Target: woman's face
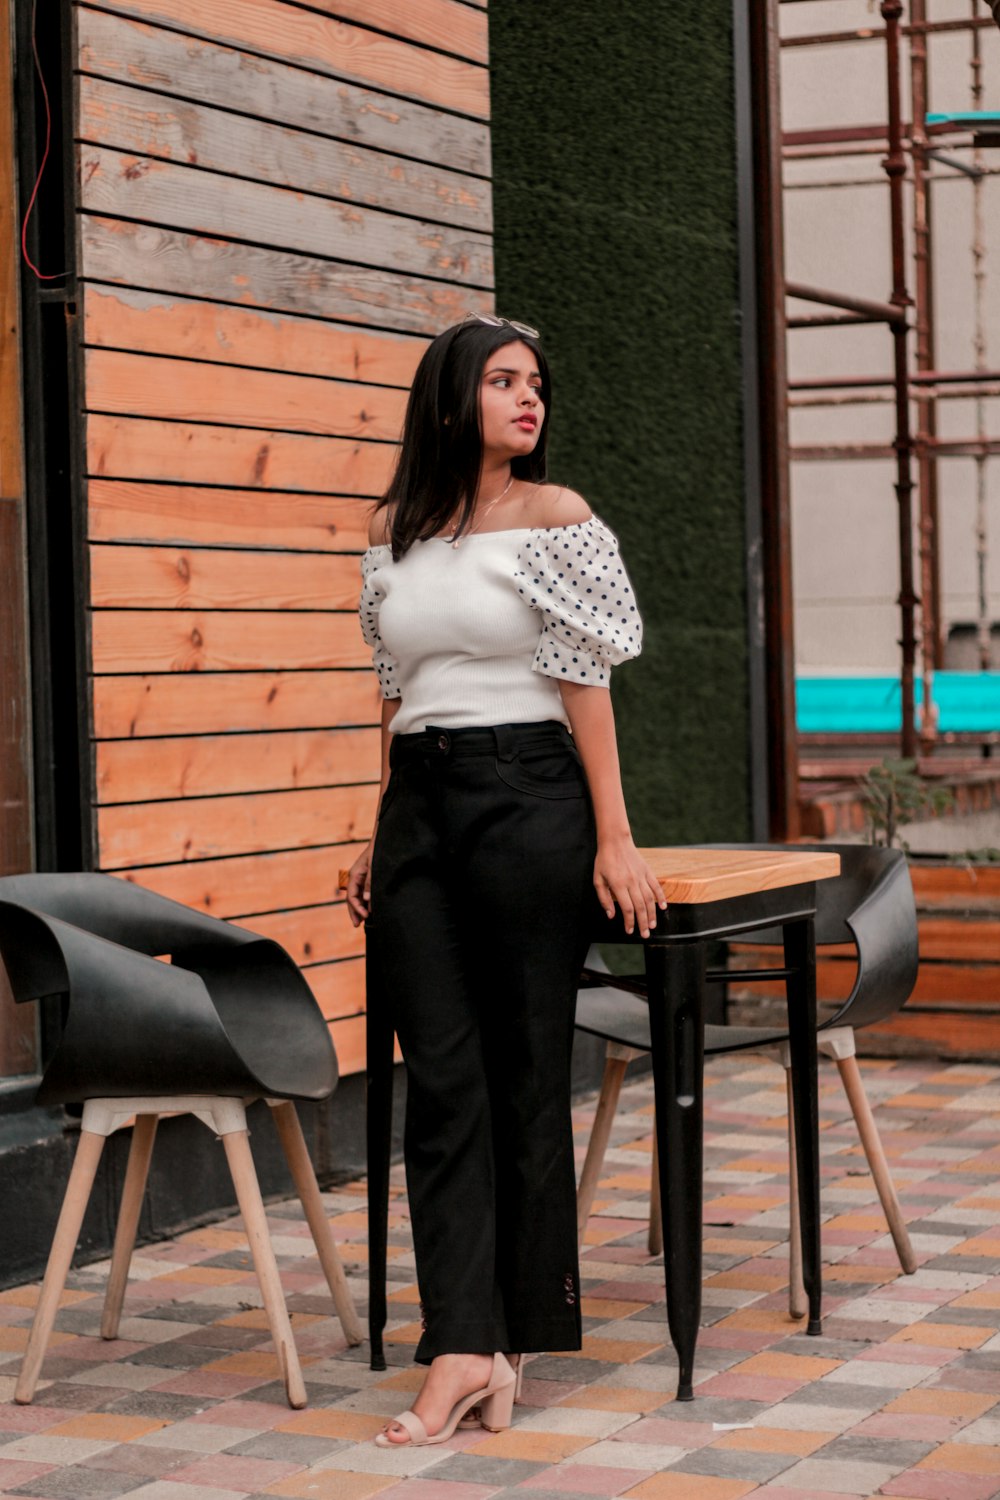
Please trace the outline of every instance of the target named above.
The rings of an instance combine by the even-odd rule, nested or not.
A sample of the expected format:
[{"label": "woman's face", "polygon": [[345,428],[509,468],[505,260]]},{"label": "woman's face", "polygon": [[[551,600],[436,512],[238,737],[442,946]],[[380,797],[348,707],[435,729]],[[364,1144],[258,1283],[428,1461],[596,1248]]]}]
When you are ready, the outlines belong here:
[{"label": "woman's face", "polygon": [[526,343],[513,342],[504,345],[489,356],[484,367],[480,389],[480,422],[484,453],[505,459],[529,455],[537,444],[545,415],[541,394],[542,381],[534,353]]}]

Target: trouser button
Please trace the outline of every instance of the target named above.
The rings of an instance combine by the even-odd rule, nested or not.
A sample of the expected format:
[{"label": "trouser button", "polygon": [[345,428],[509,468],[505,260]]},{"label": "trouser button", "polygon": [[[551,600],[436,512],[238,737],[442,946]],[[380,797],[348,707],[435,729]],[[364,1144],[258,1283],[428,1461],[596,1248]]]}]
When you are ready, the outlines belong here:
[{"label": "trouser button", "polygon": [[447,734],[442,733],[438,738],[438,748],[443,751],[448,749],[449,741]]}]

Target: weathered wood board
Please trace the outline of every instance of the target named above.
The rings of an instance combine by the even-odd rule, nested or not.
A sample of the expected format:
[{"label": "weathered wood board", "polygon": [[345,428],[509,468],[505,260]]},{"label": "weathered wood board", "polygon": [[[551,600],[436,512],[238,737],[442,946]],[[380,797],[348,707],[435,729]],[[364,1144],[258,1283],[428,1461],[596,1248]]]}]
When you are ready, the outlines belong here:
[{"label": "weathered wood board", "polygon": [[384,94],[252,52],[179,32],[131,20],[123,15],[81,7],[78,13],[80,71],[186,99],[209,100],[217,106],[256,116],[391,154],[418,159],[470,175],[490,177],[489,131],[485,122],[456,115],[394,94]]},{"label": "weathered wood board", "polygon": [[[209,10],[198,0],[117,0],[116,13],[170,27],[244,50],[277,58],[351,82],[368,85],[483,120],[489,115],[488,68],[427,49],[392,35],[352,25],[276,0],[215,0]],[[406,13],[422,0],[399,0],[399,10]]]},{"label": "weathered wood board", "polygon": [[202,487],[156,482],[124,481],[92,479],[89,484],[88,531],[93,541],[144,542],[255,548],[288,551],[360,552],[365,549],[372,501],[357,498],[253,489]]},{"label": "weathered wood board", "polygon": [[492,311],[492,294],[481,288],[382,271],[372,266],[318,259],[299,250],[277,250],[157,224],[145,224],[84,213],[79,221],[81,273],[89,279],[219,300],[272,310],[361,323],[407,332],[435,334],[470,313]]},{"label": "weathered wood board", "polygon": [[291,373],[300,376],[314,375],[368,385],[408,388],[428,339],[330,323],[318,319],[230,306],[162,292],[147,292],[87,283],[83,295],[84,338],[86,345]]},{"label": "weathered wood board", "polygon": [[84,76],[79,87],[79,132],[82,140],[125,152],[192,165],[239,179],[268,183],[314,195],[482,232],[491,230],[492,217],[489,181],[403,156],[397,156],[224,109]]}]

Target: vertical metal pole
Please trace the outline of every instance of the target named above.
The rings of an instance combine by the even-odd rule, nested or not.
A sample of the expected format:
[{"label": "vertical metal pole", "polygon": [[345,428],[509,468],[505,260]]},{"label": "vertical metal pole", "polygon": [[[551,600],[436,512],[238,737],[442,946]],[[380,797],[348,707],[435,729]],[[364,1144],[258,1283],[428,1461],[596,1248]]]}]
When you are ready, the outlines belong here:
[{"label": "vertical metal pole", "polygon": [[[908,326],[903,315],[893,324],[896,425],[895,447],[897,470],[895,486],[898,504],[900,577],[902,726],[901,748],[904,758],[915,758],[918,751],[915,722],[916,602],[913,572],[912,479],[911,472],[912,440],[909,415]],[[903,194],[906,163],[903,142],[900,91],[900,21],[903,9],[901,0],[882,0],[880,8],[886,27],[888,118],[888,152],[882,164],[889,180],[893,287],[889,301],[903,312],[913,304],[906,288],[905,261],[905,227]]]},{"label": "vertical metal pole", "polygon": [[[986,429],[986,409],[980,386],[975,402],[976,435],[980,445],[975,456],[976,476],[975,533],[976,540],[977,622],[976,638],[979,670],[988,671],[991,665],[991,624],[988,577],[989,564]],[[984,167],[981,147],[976,143],[973,156],[974,175],[972,179],[973,219],[974,353],[976,371],[987,369],[987,351],[985,313],[986,249],[983,209]],[[971,31],[971,104],[974,111],[982,109],[982,59],[979,30]],[[973,1],[973,15],[977,7]]]},{"label": "vertical metal pole", "polygon": [[[917,422],[916,443],[919,510],[922,672],[923,682],[922,749],[929,754],[936,736],[936,714],[932,709],[933,671],[942,665],[938,515],[938,460],[933,441],[937,434],[937,396],[935,387],[915,389]],[[933,252],[931,182],[928,170],[926,117],[928,102],[928,39],[923,27],[927,19],[927,0],[910,0],[910,18],[914,28],[910,34],[911,124],[911,153],[914,225],[916,369],[921,372],[934,369],[934,306],[932,264]]]},{"label": "vertical metal pole", "polygon": [[777,0],[747,5],[753,96],[753,152],[759,216],[757,275],[761,468],[765,627],[767,647],[767,714],[770,733],[769,763],[771,838],[794,841],[799,833],[798,771],[791,551],[791,536],[780,100],[780,48]]}]

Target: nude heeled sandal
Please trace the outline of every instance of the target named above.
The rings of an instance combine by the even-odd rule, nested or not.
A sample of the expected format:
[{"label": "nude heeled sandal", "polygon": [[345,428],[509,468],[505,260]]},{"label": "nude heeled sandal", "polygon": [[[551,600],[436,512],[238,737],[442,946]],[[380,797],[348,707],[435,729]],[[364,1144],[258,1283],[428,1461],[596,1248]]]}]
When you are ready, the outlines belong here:
[{"label": "nude heeled sandal", "polygon": [[510,1426],[517,1380],[515,1373],[502,1353],[493,1355],[493,1367],[488,1385],[461,1399],[452,1409],[442,1429],[434,1435],[428,1435],[423,1422],[412,1410],[405,1411],[392,1419],[409,1433],[407,1442],[394,1442],[385,1431],[375,1435],[375,1445],[385,1448],[432,1445],[445,1442],[453,1435],[463,1417],[475,1405],[479,1405],[481,1426],[491,1431],[500,1431]]},{"label": "nude heeled sandal", "polygon": [[[525,1355],[507,1355],[508,1364],[513,1357],[518,1363],[512,1366],[515,1373],[514,1404],[519,1403],[521,1399],[525,1359]],[[477,1407],[470,1410],[459,1422],[459,1429],[468,1430],[482,1425],[479,1409]]]}]

